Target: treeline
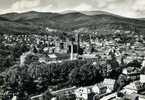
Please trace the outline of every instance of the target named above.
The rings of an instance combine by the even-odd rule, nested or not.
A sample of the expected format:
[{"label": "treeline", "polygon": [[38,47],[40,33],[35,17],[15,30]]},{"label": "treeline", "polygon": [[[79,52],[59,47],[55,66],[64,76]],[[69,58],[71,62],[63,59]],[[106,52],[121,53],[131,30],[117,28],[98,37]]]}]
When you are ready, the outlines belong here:
[{"label": "treeline", "polygon": [[7,46],[2,43],[0,45],[0,72],[2,72],[6,69],[10,67],[16,63],[21,55],[22,55],[23,52],[25,52],[29,51],[29,46],[24,43],[23,44],[17,43],[17,44],[13,46],[8,46],[10,45]]},{"label": "treeline", "polygon": [[8,97],[9,93],[14,93],[20,95],[18,96],[22,96],[26,94],[30,95],[34,95],[39,94],[47,90],[50,86],[55,87],[56,88],[52,88],[55,90],[67,87],[74,86],[86,86],[94,84],[98,82],[103,81],[103,77],[99,71],[98,66],[91,64],[95,61],[91,60],[76,60],[74,61],[67,61],[60,63],[45,64],[45,63],[34,62],[29,65],[22,66],[16,65],[12,67],[9,68],[9,69],[2,73],[0,82],[1,86],[5,94],[7,90],[8,91],[6,97]]},{"label": "treeline", "polygon": [[[75,86],[79,87],[82,86],[87,86],[95,84],[100,82],[104,80],[104,78],[111,78],[117,80],[119,75],[121,74],[123,66],[119,65],[117,61],[113,60],[105,60],[91,59],[88,59],[84,60],[65,61],[61,63],[53,63],[49,64],[37,62],[38,61],[32,62],[28,64],[23,65],[17,64],[11,67],[4,72],[0,74],[0,88],[2,92],[4,100],[9,100],[15,93],[20,99],[21,100],[28,100],[28,97],[33,95],[37,95],[42,93],[48,89],[50,88],[54,90]],[[132,62],[128,64],[127,63],[126,67],[135,65],[135,67],[141,67],[140,63],[134,62]],[[33,59],[33,56],[29,58]]]}]

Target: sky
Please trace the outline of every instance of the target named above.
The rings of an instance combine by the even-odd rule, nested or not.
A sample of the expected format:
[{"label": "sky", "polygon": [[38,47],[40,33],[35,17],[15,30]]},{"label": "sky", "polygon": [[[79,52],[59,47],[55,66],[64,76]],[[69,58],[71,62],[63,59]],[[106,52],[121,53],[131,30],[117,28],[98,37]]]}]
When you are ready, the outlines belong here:
[{"label": "sky", "polygon": [[98,11],[96,10],[106,11],[123,16],[127,17],[140,18],[145,18],[145,0],[0,0],[0,14],[2,14],[14,12],[20,12],[18,13],[30,11],[49,12],[60,12],[69,10],[82,11]]}]

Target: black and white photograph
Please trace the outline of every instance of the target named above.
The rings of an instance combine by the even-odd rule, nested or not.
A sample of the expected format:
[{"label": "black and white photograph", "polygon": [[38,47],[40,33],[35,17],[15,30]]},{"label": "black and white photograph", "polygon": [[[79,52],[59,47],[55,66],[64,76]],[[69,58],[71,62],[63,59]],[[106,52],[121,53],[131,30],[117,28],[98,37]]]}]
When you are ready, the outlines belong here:
[{"label": "black and white photograph", "polygon": [[145,100],[145,0],[0,0],[0,100]]}]

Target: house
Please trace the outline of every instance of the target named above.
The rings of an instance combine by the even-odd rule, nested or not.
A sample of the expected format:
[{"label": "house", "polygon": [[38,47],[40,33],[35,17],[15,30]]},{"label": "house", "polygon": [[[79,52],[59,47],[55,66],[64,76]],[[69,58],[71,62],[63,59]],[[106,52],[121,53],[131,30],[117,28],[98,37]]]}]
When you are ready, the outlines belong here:
[{"label": "house", "polygon": [[138,93],[143,92],[141,91],[145,90],[145,86],[139,81],[135,81],[126,86],[124,88],[127,94]]},{"label": "house", "polygon": [[56,60],[57,56],[54,54],[50,54],[48,55],[50,59],[52,59]]},{"label": "house", "polygon": [[110,89],[108,90],[113,91],[114,87],[115,81],[114,79],[104,79],[103,83],[105,87],[106,85],[107,89]]},{"label": "house", "polygon": [[141,74],[140,77],[140,81],[141,83],[145,83],[145,75]]},{"label": "house", "polygon": [[86,87],[81,87],[77,89],[76,89],[74,93],[75,93],[77,100],[83,99],[81,100],[87,100],[88,96],[88,91]]},{"label": "house", "polygon": [[140,77],[140,73],[138,68],[130,67],[126,68],[123,69],[123,74],[127,75],[127,80],[130,81],[138,80]]}]

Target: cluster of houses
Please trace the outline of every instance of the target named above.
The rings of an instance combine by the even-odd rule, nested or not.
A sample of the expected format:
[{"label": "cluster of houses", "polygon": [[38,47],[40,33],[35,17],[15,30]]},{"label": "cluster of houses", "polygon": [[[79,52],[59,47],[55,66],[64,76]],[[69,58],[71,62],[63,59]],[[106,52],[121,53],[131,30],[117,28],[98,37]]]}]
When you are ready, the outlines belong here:
[{"label": "cluster of houses", "polygon": [[[94,38],[90,38],[90,41],[86,41],[81,38],[81,36],[80,35],[79,42],[79,46],[84,49],[84,53],[89,53],[99,51],[97,52],[106,50],[111,47],[118,47],[120,49],[127,49],[126,51],[130,50],[135,51],[143,51],[145,49],[144,45],[145,43],[145,39],[144,41],[143,35],[133,35],[134,43],[129,43],[131,42],[125,43],[119,43],[119,41],[122,41],[120,37],[113,37],[112,39],[110,38],[105,38],[103,39],[95,37],[95,40]],[[68,40],[70,39],[61,40],[59,37],[55,36],[45,35],[27,34],[22,34],[18,35],[12,34],[4,34],[0,37],[3,37],[2,41],[5,45],[12,44],[24,43],[28,45],[34,45],[39,46],[40,44],[43,45],[43,50],[45,47],[49,47],[49,49],[55,49],[55,52],[60,52],[60,48],[61,49],[67,50],[70,45],[72,41]],[[76,38],[73,44],[76,45],[78,45],[78,38]],[[67,51],[64,51],[61,53],[65,52]]]},{"label": "cluster of houses", "polygon": [[[128,55],[128,61],[130,61],[135,58],[138,59],[143,55],[145,54],[145,40],[143,36],[144,35],[133,35],[134,41],[132,44],[131,42],[125,43],[120,43],[121,39],[121,38],[118,37],[110,39],[107,38],[101,39],[100,38],[90,39],[90,41],[84,41],[82,38],[82,41],[80,36],[80,40],[76,39],[73,43],[70,39],[62,40],[58,37],[57,36],[41,35],[37,35],[33,34],[29,35],[21,34],[23,35],[16,35],[4,34],[0,37],[4,37],[0,41],[6,46],[14,46],[18,44],[25,44],[30,47],[31,47],[32,44],[38,51],[43,51],[43,53],[50,54],[54,54],[50,56],[53,58],[56,58],[56,53],[62,54],[66,54],[71,53],[70,58],[73,59],[77,58],[78,51],[81,47],[83,51],[82,58],[95,58],[97,54],[98,55],[105,56],[107,55],[109,50],[112,49],[116,50],[116,56],[118,57],[122,54],[124,53]],[[113,87],[114,89],[115,80],[109,79],[105,79],[103,82],[96,84],[92,86],[86,87],[75,88],[63,90],[53,91],[55,95],[52,100],[63,100],[61,99],[57,99],[62,97],[59,97],[64,95],[57,95],[60,94],[64,94],[65,96],[71,94],[71,95],[75,94],[76,100],[97,100],[97,98],[101,98],[101,100],[108,100],[108,98],[111,100],[116,100],[116,98],[119,98],[116,93],[112,93]],[[134,95],[132,100],[136,100],[137,97],[144,98],[141,100],[145,100],[145,97],[143,96],[144,91],[142,93],[142,89],[144,90],[145,88],[144,76],[141,76],[139,72],[129,73],[126,71],[127,76],[133,81],[125,87],[122,89],[124,96],[128,94],[128,97]],[[43,94],[38,96],[30,98],[33,100],[45,100],[43,99],[42,99],[45,95],[46,94]],[[141,94],[137,94],[140,92],[141,90]],[[88,98],[92,98],[93,99],[88,99]],[[42,98],[41,99],[37,99],[40,98]],[[70,99],[73,100],[75,99]]]},{"label": "cluster of houses", "polygon": [[[78,88],[74,86],[74,87],[64,89],[55,91],[51,91],[52,96],[53,95],[51,99],[54,100],[98,100],[95,98],[99,98],[98,99],[112,92],[114,86],[115,80],[109,79],[105,79],[103,82],[99,83],[96,84],[91,86],[81,87]],[[31,100],[37,100],[35,99],[41,100],[45,100],[45,99],[48,95],[48,93],[44,92],[46,93],[39,94],[41,95],[31,97]],[[92,99],[89,99],[90,98]]]},{"label": "cluster of houses", "polygon": [[[127,85],[122,88],[124,89],[122,89],[118,92],[113,91],[115,86],[116,80],[107,78],[103,81],[99,83],[95,84],[91,86],[79,87],[75,87],[67,88],[55,91],[47,91],[48,93],[46,93],[46,92],[36,96],[33,96],[32,95],[31,100],[49,100],[45,98],[47,98],[48,94],[51,93],[51,98],[50,100],[145,100],[145,75],[139,74],[140,79],[137,79],[131,82]],[[126,74],[130,74],[128,73],[123,73]]]},{"label": "cluster of houses", "polygon": [[[73,52],[76,53],[77,53],[76,49],[78,48],[82,48],[84,54],[90,54],[94,52],[97,54],[107,53],[103,51],[107,51],[110,48],[116,47],[114,48],[119,51],[123,51],[129,54],[131,54],[133,53],[138,56],[141,55],[143,55],[145,49],[144,44],[145,46],[145,41],[143,37],[143,35],[134,35],[135,42],[133,43],[127,42],[129,43],[120,43],[118,42],[122,40],[118,37],[110,39],[106,38],[105,39],[101,39],[96,37],[95,39],[90,39],[90,41],[82,41],[81,36],[79,39],[79,44],[77,38],[76,41],[73,41],[73,45],[74,49]],[[20,43],[24,43],[29,46],[31,45],[35,45],[37,47],[35,48],[40,48],[44,50],[42,51],[48,51],[48,53],[67,53],[71,51],[71,47],[72,41],[68,40],[70,39],[62,40],[57,36],[41,35],[37,35],[33,34],[29,35],[24,34],[20,35],[15,35],[3,34],[3,36],[2,43],[6,45],[15,45]]]},{"label": "cluster of houses", "polygon": [[[145,53],[145,40],[143,35],[134,35],[132,36],[133,40],[133,42],[128,41],[130,42],[124,43],[123,43],[119,41],[124,41],[118,36],[112,36],[112,38],[108,37],[104,38],[102,38],[95,36],[95,38],[90,38],[90,41],[85,41],[82,36],[83,35],[78,34],[74,37],[76,41],[72,41],[67,38],[64,40],[61,39],[57,36],[44,35],[28,34],[22,34],[18,35],[12,34],[2,34],[1,37],[1,43],[2,43],[6,46],[12,46],[14,47],[18,45],[16,44],[24,44],[29,48],[35,47],[35,48],[39,53],[43,53],[47,55],[53,54],[56,57],[55,53],[56,54],[66,54],[70,56],[69,58],[72,59],[77,59],[78,57],[85,58],[96,58],[97,55],[99,55],[103,57],[105,57],[107,56],[109,51],[113,49],[116,51],[116,57],[118,57],[118,58],[123,54],[124,54],[128,55],[127,60],[128,58],[128,62],[136,58],[136,59],[140,59]],[[130,35],[125,36],[128,37],[130,37]],[[79,35],[79,39],[78,37]],[[81,50],[81,54],[80,52]]]},{"label": "cluster of houses", "polygon": [[[103,82],[95,84],[95,85],[83,87],[78,87],[80,88],[74,87],[68,88],[60,90],[55,91],[51,91],[52,97],[51,95],[51,100],[145,100],[145,83],[144,79],[139,79],[141,80],[134,81],[124,87],[120,92],[120,94],[116,92],[113,92],[115,81],[116,80],[110,79],[105,79]],[[42,93],[42,94],[35,96],[31,97],[31,100],[46,100],[48,99],[44,99],[48,96],[48,93]],[[143,77],[145,78],[144,76],[141,77]]]},{"label": "cluster of houses", "polygon": [[58,37],[54,37],[46,35],[33,35],[35,34],[29,35],[24,34],[20,35],[15,35],[3,34],[3,36],[2,43],[7,46],[7,45],[12,46],[10,45],[14,46],[18,44],[24,44],[28,46],[32,46],[31,45],[35,46],[35,47],[43,50],[44,51],[48,51],[48,53],[67,53],[67,43],[69,44],[68,40],[67,42],[59,39]]}]

